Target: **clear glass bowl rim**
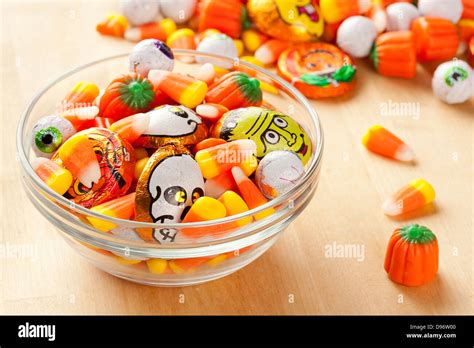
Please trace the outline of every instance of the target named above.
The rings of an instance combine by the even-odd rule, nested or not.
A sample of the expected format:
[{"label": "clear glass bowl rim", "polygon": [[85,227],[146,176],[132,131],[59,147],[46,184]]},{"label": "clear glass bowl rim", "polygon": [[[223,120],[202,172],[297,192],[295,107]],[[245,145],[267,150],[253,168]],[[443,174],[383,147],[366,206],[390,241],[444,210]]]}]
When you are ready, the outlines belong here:
[{"label": "clear glass bowl rim", "polygon": [[[238,220],[277,206],[291,199],[292,195],[308,182],[310,178],[316,175],[321,164],[323,151],[324,138],[321,123],[317,114],[306,98],[293,86],[277,75],[265,69],[239,59],[234,59],[220,55],[204,53],[192,50],[178,49],[173,49],[174,55],[190,55],[203,58],[225,60],[232,63],[238,62],[238,64],[254,70],[276,81],[290,92],[297,102],[303,106],[312,118],[316,131],[316,150],[304,175],[290,191],[270,201],[263,205],[243,213],[215,220],[189,223],[174,223],[160,224],[115,218],[106,216],[73,203],[69,200],[53,191],[36,174],[28,160],[27,150],[23,146],[23,134],[26,123],[33,109],[40,98],[51,88],[58,83],[74,74],[94,65],[115,59],[127,57],[130,53],[123,53],[96,60],[74,68],[54,79],[35,95],[24,111],[17,127],[17,151],[22,168],[34,183],[64,207],[77,213],[96,218],[121,226],[125,226],[133,228],[175,228],[175,229],[212,226],[218,224],[222,224]],[[268,216],[265,220],[272,217]]]}]

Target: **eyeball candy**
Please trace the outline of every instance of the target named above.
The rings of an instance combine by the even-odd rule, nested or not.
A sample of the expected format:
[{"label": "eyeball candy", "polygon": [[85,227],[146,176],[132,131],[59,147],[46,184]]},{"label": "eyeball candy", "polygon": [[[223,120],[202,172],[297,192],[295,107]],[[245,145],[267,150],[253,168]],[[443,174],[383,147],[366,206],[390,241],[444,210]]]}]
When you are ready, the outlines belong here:
[{"label": "eyeball candy", "polygon": [[344,51],[356,58],[360,58],[367,57],[369,54],[377,34],[377,30],[372,20],[363,16],[353,16],[343,21],[337,32],[337,45]]},{"label": "eyeball candy", "polygon": [[148,39],[140,42],[134,47],[129,56],[130,64],[130,71],[135,72],[145,77],[147,76],[149,71],[153,69],[172,71],[174,66],[174,56],[170,48],[162,41],[153,39]]},{"label": "eyeball candy", "polygon": [[152,22],[156,19],[159,13],[160,5],[160,0],[120,0],[119,7],[120,7],[120,11],[128,20],[132,25],[136,26]]},{"label": "eyeball candy", "polygon": [[423,16],[435,17],[447,19],[454,23],[457,23],[461,17],[463,10],[463,5],[461,0],[418,0],[418,8],[420,12]]},{"label": "eyeball candy", "polygon": [[297,42],[307,41],[316,39],[322,35],[324,28],[324,23],[316,0],[248,0],[247,7],[250,16],[259,30],[265,34],[279,39]]},{"label": "eyeball candy", "polygon": [[[121,196],[127,192],[133,180],[135,160],[133,147],[115,133],[105,128],[89,128],[74,135],[65,142],[51,159],[70,170],[74,177],[74,181],[64,196],[75,203],[87,208],[97,205]],[[96,172],[98,165],[98,175]]]},{"label": "eyeball candy", "polygon": [[148,126],[140,137],[134,143],[135,146],[140,146],[148,148],[157,148],[165,144],[170,143],[185,145],[192,145],[196,144],[207,137],[208,131],[206,126],[193,110],[183,106],[164,105],[148,112],[149,120]]},{"label": "eyeball candy", "polygon": [[[135,209],[135,220],[140,221],[158,223],[165,223],[180,222],[184,217],[194,202],[204,195],[204,181],[198,165],[186,148],[180,145],[167,144],[161,147],[151,156],[138,181],[136,192]],[[170,243],[175,241],[177,230],[163,229],[158,228],[152,229],[145,228],[137,231],[145,241],[155,241],[161,243]]]},{"label": "eyeball candy", "polygon": [[[200,52],[222,55],[231,58],[238,58],[238,53],[235,44],[232,39],[228,36],[224,34],[217,34],[206,37],[198,44],[196,51]],[[196,57],[196,61],[202,64],[207,62],[211,63],[216,66],[226,69],[230,69],[232,67],[232,63],[224,62],[219,60],[200,57]]]},{"label": "eyeball candy", "polygon": [[175,22],[179,24],[187,22],[193,15],[195,11],[197,2],[196,0],[160,0],[160,8],[162,13],[165,17],[170,18]]},{"label": "eyeball candy", "polygon": [[387,31],[399,31],[410,30],[411,24],[412,21],[420,16],[418,8],[412,4],[408,3],[395,3],[390,5],[386,8],[387,20]]},{"label": "eyeball candy", "polygon": [[443,101],[449,104],[456,104],[465,102],[470,99],[474,91],[474,74],[469,64],[461,60],[454,60],[439,65],[434,74],[432,81],[432,87],[436,96]]},{"label": "eyeball candy", "polygon": [[312,144],[309,137],[304,129],[294,120],[290,117],[279,112],[258,107],[248,107],[229,111],[214,125],[211,131],[211,136],[229,141],[243,139],[251,139],[257,144],[257,158],[261,159],[270,152],[277,150],[285,150],[295,152],[301,159],[305,165],[311,156]]},{"label": "eyeball candy", "polygon": [[76,133],[76,130],[70,121],[62,117],[51,115],[42,118],[33,126],[32,133],[32,148],[35,154],[39,157],[51,158],[53,154],[61,145],[64,142],[74,134]]},{"label": "eyeball candy", "polygon": [[321,98],[336,97],[344,94],[352,90],[355,86],[356,82],[355,78],[356,68],[352,61],[351,57],[335,46],[327,43],[318,42],[318,43],[299,44],[284,51],[280,56],[278,60],[278,74],[289,81],[308,98],[316,99]]},{"label": "eyeball candy", "polygon": [[300,158],[295,153],[288,151],[273,151],[264,156],[257,167],[255,179],[260,190],[266,198],[273,199],[289,191],[293,187],[295,186],[296,182],[304,173],[304,167]]}]

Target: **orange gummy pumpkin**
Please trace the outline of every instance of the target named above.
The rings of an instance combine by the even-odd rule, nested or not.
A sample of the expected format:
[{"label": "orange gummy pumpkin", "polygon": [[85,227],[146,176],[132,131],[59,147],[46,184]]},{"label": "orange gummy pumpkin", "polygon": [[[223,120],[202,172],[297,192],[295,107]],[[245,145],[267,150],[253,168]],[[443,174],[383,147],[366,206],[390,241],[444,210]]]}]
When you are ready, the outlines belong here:
[{"label": "orange gummy pumpkin", "polygon": [[384,267],[390,279],[397,283],[408,286],[418,286],[430,282],[435,276],[438,270],[438,261],[439,255],[438,244],[436,236],[426,227],[415,224],[411,224],[397,229],[393,232],[386,251]]},{"label": "orange gummy pumpkin", "polygon": [[235,39],[239,38],[241,33],[242,19],[244,9],[240,0],[204,0],[199,7],[199,23],[198,28],[200,32],[210,28],[219,30],[221,32]]},{"label": "orange gummy pumpkin", "polygon": [[417,62],[416,55],[416,49],[413,34],[411,31],[394,31],[381,34],[376,41],[370,57],[378,73],[382,75],[391,77],[412,78],[416,76],[416,66]]},{"label": "orange gummy pumpkin", "polygon": [[415,37],[417,52],[417,57],[420,61],[449,60],[455,56],[459,45],[459,39],[456,26],[449,20],[441,18],[424,17],[420,17],[415,20],[412,23],[411,29]]}]

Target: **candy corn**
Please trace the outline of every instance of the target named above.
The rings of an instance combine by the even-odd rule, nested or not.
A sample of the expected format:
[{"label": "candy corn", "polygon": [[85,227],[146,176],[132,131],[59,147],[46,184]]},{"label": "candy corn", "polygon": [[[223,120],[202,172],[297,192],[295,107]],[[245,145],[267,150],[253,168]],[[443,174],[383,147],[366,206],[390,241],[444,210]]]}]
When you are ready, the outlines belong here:
[{"label": "candy corn", "polygon": [[237,50],[237,56],[240,57],[244,52],[244,45],[243,41],[238,39],[233,39],[234,43]]},{"label": "candy corn", "polygon": [[[188,28],[184,28],[176,31],[171,34],[168,38],[166,42],[169,47],[173,49],[187,49],[194,50],[196,47],[195,39],[195,35],[194,31]],[[179,56],[179,55],[175,57],[184,62],[188,62],[189,63],[194,61],[194,57],[184,56]]]},{"label": "candy corn", "polygon": [[[129,194],[101,204],[89,209],[93,211],[104,215],[110,217],[129,220],[134,215],[135,205],[135,193]],[[87,218],[92,225],[97,229],[103,232],[107,232],[115,228],[117,226],[112,223],[95,217],[87,216]]]},{"label": "candy corn", "polygon": [[[227,212],[226,216],[230,216],[239,214],[248,211],[249,209],[247,205],[243,199],[238,194],[233,191],[225,191],[218,199],[225,207]],[[243,226],[252,222],[252,217],[245,217],[235,222],[236,227]]]},{"label": "candy corn", "polygon": [[233,141],[207,149],[201,150],[196,153],[195,158],[200,168],[204,178],[209,179],[215,177],[224,172],[229,170],[234,166],[239,165],[244,171],[245,175],[250,176],[255,170],[257,165],[257,161],[255,157],[256,151],[256,143],[249,139],[242,139]]},{"label": "candy corn", "polygon": [[461,18],[464,19],[469,19],[474,20],[474,0],[462,0],[463,6],[463,10]]},{"label": "candy corn", "polygon": [[419,17],[412,22],[411,29],[414,35],[417,49],[417,59],[423,62],[437,60],[449,60],[455,56],[459,45],[459,39],[456,26],[450,21],[446,19],[426,17]]},{"label": "candy corn", "polygon": [[89,106],[95,101],[100,92],[99,88],[94,84],[90,82],[86,81],[81,81],[75,85],[69,94],[65,98],[63,101],[63,106],[64,104],[66,110],[72,108],[78,107]]},{"label": "candy corn", "polygon": [[242,39],[244,46],[246,50],[252,53],[256,51],[264,42],[268,40],[268,37],[262,34],[256,30],[250,29],[246,30],[242,33]]},{"label": "candy corn", "polygon": [[372,0],[372,5],[368,14],[369,16],[372,20],[376,28],[378,33],[381,33],[385,31],[387,27],[387,14],[383,5],[382,0]]},{"label": "candy corn", "polygon": [[147,266],[150,272],[154,274],[163,274],[167,271],[168,267],[168,261],[164,259],[160,259],[156,258],[154,259],[150,259],[146,261]]},{"label": "candy corn", "polygon": [[[194,222],[207,221],[219,219],[226,217],[227,211],[225,206],[219,201],[213,198],[205,196],[202,196],[195,201],[182,221],[183,223],[190,222]],[[189,238],[199,238],[211,234],[219,233],[221,230],[221,226],[216,225],[211,227],[195,228],[184,228],[180,231],[183,235]]]},{"label": "candy corn", "polygon": [[150,121],[150,117],[148,113],[140,113],[122,119],[112,124],[109,129],[115,132],[121,136],[121,138],[126,140],[131,144],[141,136],[148,128]]},{"label": "candy corn", "polygon": [[71,173],[66,169],[62,167],[55,162],[49,159],[43,157],[40,157],[32,159],[31,164],[33,168],[36,173],[42,180],[49,187],[61,196],[68,190],[72,183],[73,178]]},{"label": "candy corn", "polygon": [[224,1],[220,0],[206,0],[208,1],[203,1],[200,7],[199,18],[199,31],[201,32],[205,30],[205,29],[214,28],[233,38],[237,38],[241,35],[243,5],[240,0],[228,0]]},{"label": "candy corn", "polygon": [[124,33],[128,26],[128,22],[126,18],[122,15],[115,13],[109,14],[103,22],[99,23],[96,27],[97,32],[103,35],[106,35],[119,37],[123,37]]},{"label": "candy corn", "polygon": [[202,265],[214,257],[211,256],[209,257],[201,257],[181,259],[169,260],[168,263],[169,268],[176,274],[190,273],[192,272],[198,267]]},{"label": "candy corn", "polygon": [[345,19],[351,16],[362,14],[366,12],[370,9],[371,5],[371,0],[320,0],[320,9],[325,22],[330,23],[336,23]]},{"label": "candy corn", "polygon": [[392,133],[380,125],[376,125],[369,128],[367,132],[363,137],[362,142],[365,147],[369,150],[380,155],[390,158],[402,161],[411,161],[414,159],[414,155],[411,149],[401,140]]},{"label": "candy corn", "polygon": [[65,118],[71,122],[76,130],[79,131],[83,129],[87,123],[95,118],[99,113],[99,108],[96,106],[90,106],[86,107],[81,107],[69,109],[64,111],[60,112],[60,116]]},{"label": "candy corn", "polygon": [[195,155],[198,151],[202,150],[216,146],[221,145],[226,143],[227,142],[223,139],[219,138],[209,138],[205,139],[200,142],[193,147],[193,152]]},{"label": "candy corn", "polygon": [[176,25],[173,20],[166,18],[156,23],[151,23],[132,28],[127,29],[124,34],[125,39],[134,42],[138,42],[147,39],[157,39],[162,41],[166,41],[169,35],[176,31]]},{"label": "candy corn", "polygon": [[205,184],[204,184],[206,195],[217,199],[218,198],[227,191],[231,191],[238,192],[238,189],[234,179],[231,171],[229,170],[213,178],[206,180]]},{"label": "candy corn", "polygon": [[151,70],[148,75],[149,80],[158,88],[165,93],[171,98],[177,102],[189,108],[194,108],[202,102],[208,90],[207,84],[204,82],[191,77],[163,70]]},{"label": "candy corn", "polygon": [[[263,196],[263,195],[258,188],[244,173],[241,168],[237,167],[233,167],[231,170],[235,181],[238,187],[239,191],[248,206],[250,210],[263,205],[269,201]],[[256,220],[260,220],[274,213],[274,208],[269,208],[265,210],[254,215]]]},{"label": "candy corn", "polygon": [[196,77],[199,80],[204,81],[207,85],[211,85],[215,78],[216,74],[216,72],[214,66],[210,63],[205,63],[199,67]]},{"label": "candy corn", "polygon": [[222,105],[213,103],[207,103],[205,104],[201,104],[196,107],[196,113],[204,120],[210,122],[215,122],[225,113],[229,111],[230,110],[226,107]]},{"label": "candy corn", "polygon": [[396,216],[416,210],[434,201],[435,197],[435,191],[431,184],[423,179],[415,179],[403,187],[383,203],[382,208],[385,214],[391,216]]},{"label": "candy corn", "polygon": [[87,187],[91,187],[94,182],[98,182],[101,176],[101,170],[93,147],[86,134],[77,133],[67,140],[58,150],[58,155],[64,165],[71,173],[74,177],[78,179],[81,183]]},{"label": "candy corn", "polygon": [[271,39],[262,44],[255,52],[255,57],[263,63],[268,64],[274,63],[277,61],[280,54],[290,46],[288,42],[276,39]]}]

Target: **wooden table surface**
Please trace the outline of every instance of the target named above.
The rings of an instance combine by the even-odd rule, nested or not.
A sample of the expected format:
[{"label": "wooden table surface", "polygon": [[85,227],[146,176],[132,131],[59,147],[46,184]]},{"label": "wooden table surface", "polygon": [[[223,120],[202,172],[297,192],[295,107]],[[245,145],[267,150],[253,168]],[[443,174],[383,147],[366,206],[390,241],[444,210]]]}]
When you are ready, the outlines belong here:
[{"label": "wooden table surface", "polygon": [[[418,77],[410,82],[378,76],[365,61],[359,61],[358,87],[351,96],[333,100],[311,102],[322,120],[326,139],[323,165],[319,187],[312,202],[270,250],[247,267],[225,278],[202,285],[182,288],[157,288],[139,285],[116,278],[96,269],[72,250],[52,227],[29,202],[20,184],[20,172],[15,153],[15,132],[20,115],[33,95],[49,81],[65,71],[89,61],[130,50],[132,44],[116,39],[101,37],[94,30],[96,24],[115,4],[109,1],[2,1],[1,6],[1,120],[2,128],[0,160],[0,251],[13,247],[32,252],[20,256],[0,254],[0,313],[71,314],[464,314],[473,313],[473,186],[474,100],[459,106],[447,106],[435,98],[430,87],[430,75],[434,66],[420,67]],[[412,288],[396,285],[387,278],[382,266],[386,245],[393,228],[409,222],[423,223],[436,233],[440,246],[440,270],[435,280],[428,285]],[[415,177],[423,177],[434,185],[438,196],[434,206],[405,220],[390,219],[382,213],[380,206],[384,198]],[[405,139],[416,151],[417,163],[412,165],[396,163],[367,152],[361,144],[361,137],[367,128],[376,123],[384,125]],[[360,258],[329,258],[325,253],[327,246],[353,244],[365,251]],[[413,110],[400,113],[396,109],[411,104]]]}]

